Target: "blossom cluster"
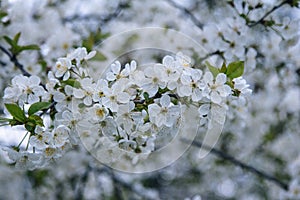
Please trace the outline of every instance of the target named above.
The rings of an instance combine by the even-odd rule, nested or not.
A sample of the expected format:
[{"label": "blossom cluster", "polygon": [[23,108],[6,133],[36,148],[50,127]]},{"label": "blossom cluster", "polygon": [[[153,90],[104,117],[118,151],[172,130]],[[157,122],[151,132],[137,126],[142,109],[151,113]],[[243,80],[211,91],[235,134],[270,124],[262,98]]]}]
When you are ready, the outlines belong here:
[{"label": "blossom cluster", "polygon": [[[24,164],[31,168],[46,164],[50,160],[61,156],[64,150],[72,144],[78,144],[78,138],[87,137],[95,133],[99,138],[106,137],[113,143],[117,143],[119,148],[130,152],[148,154],[158,149],[156,142],[162,139],[160,135],[165,135],[179,127],[183,106],[197,105],[200,117],[208,119],[211,115],[210,104],[216,104],[227,109],[229,98],[243,98],[251,92],[245,80],[241,77],[231,79],[224,73],[214,74],[209,71],[205,71],[191,66],[191,59],[181,53],[177,53],[175,57],[168,55],[163,58],[162,62],[140,68],[135,60],[123,65],[118,61],[114,62],[102,78],[96,80],[89,75],[88,68],[84,66],[87,60],[95,56],[95,51],[88,53],[85,48],[78,48],[65,57],[58,59],[53,72],[49,72],[47,83],[41,86],[40,79],[36,76],[27,77],[20,75],[13,78],[12,83],[4,92],[4,100],[6,104],[16,104],[21,107],[29,107],[28,116],[31,112],[31,108],[39,103],[51,103],[40,116],[48,112],[51,118],[51,123],[47,125],[35,123],[30,130],[26,121],[25,128],[30,132],[29,143],[33,152],[29,152],[29,147],[24,151],[17,149],[7,149],[11,159],[19,165]],[[95,146],[98,140],[90,140],[90,146]]]},{"label": "blossom cluster", "polygon": [[[115,174],[123,178],[125,187],[121,187],[122,193],[131,196],[125,198],[160,199],[208,198],[241,199],[299,199],[299,174],[297,166],[299,151],[300,108],[299,61],[299,0],[259,0],[251,1],[235,0],[221,1],[193,0],[137,1],[119,0],[115,1],[99,0],[90,0],[88,4],[80,0],[1,0],[0,5],[0,46],[9,51],[10,46],[3,36],[13,38],[17,33],[22,32],[18,45],[36,44],[41,50],[24,51],[16,56],[27,72],[40,78],[32,76],[26,77],[20,76],[11,82],[21,71],[1,49],[0,56],[0,112],[4,110],[3,100],[8,104],[15,104],[19,100],[18,105],[25,115],[17,115],[17,119],[11,120],[11,125],[24,124],[30,130],[24,139],[22,145],[18,145],[23,133],[19,126],[12,128],[0,127],[0,145],[16,145],[9,155],[18,165],[29,159],[31,163],[42,163],[39,155],[41,151],[29,144],[25,154],[28,137],[35,138],[42,132],[52,135],[55,127],[67,126],[70,143],[75,145],[79,139],[73,131],[75,127],[81,131],[80,138],[85,138],[87,143],[94,143],[96,138],[106,138],[98,135],[97,127],[85,122],[84,118],[91,119],[87,111],[84,117],[72,103],[86,99],[73,99],[73,89],[80,89],[79,82],[74,81],[75,61],[71,62],[71,72],[66,74],[64,69],[54,70],[57,59],[75,47],[84,46],[90,50],[106,38],[139,27],[165,27],[176,30],[187,35],[206,49],[205,53],[191,47],[192,42],[170,35],[168,30],[160,37],[150,34],[144,35],[146,47],[159,44],[162,49],[173,47],[172,52],[183,51],[196,61],[211,60],[219,67],[223,61],[245,60],[245,72],[243,76],[252,87],[253,93],[247,100],[234,89],[224,102],[228,105],[226,122],[218,142],[215,147],[232,156],[239,158],[258,169],[262,169],[289,186],[281,185],[279,189],[273,182],[260,176],[249,174],[231,164],[226,164],[217,156],[208,156],[200,161],[195,155],[198,149],[194,147],[172,166],[154,173],[138,176],[123,177],[121,173]],[[6,153],[0,156],[1,170],[1,195],[6,199],[22,199],[25,195],[31,199],[49,198],[80,199],[78,188],[82,190],[82,198],[90,199],[119,198],[119,187],[113,187],[117,180],[110,174],[98,174],[99,169],[90,170],[88,166],[95,163],[84,148],[75,147],[59,160],[55,166],[41,171],[17,172],[2,160],[7,159]],[[102,46],[96,56],[98,61],[118,57],[115,53],[128,47],[130,50],[140,48],[136,43],[140,36],[134,35],[109,41],[108,49]],[[212,117],[210,99],[198,110],[201,117],[200,124],[206,124]],[[141,189],[130,191],[128,185],[144,185],[157,194],[154,198],[144,197]],[[247,85],[242,78],[236,78],[234,88],[247,91]],[[40,144],[54,147],[57,142],[51,137]],[[60,147],[57,156],[64,154],[69,145]],[[17,85],[6,91],[6,99],[2,98],[5,87]],[[29,83],[28,94],[24,94],[24,83]],[[74,186],[77,177],[86,177],[88,173],[87,181],[83,178]],[[187,126],[193,125],[194,120],[186,120]],[[8,121],[0,116],[1,126]],[[177,101],[174,96],[169,95],[173,104]],[[142,63],[139,58],[129,57],[138,61]],[[142,55],[143,59],[152,55]],[[55,72],[49,74],[47,79],[48,70]],[[200,133],[197,140],[202,140]],[[32,112],[41,108],[36,114]],[[158,184],[152,185],[154,179]],[[112,118],[112,112],[107,114]],[[159,143],[154,143],[157,149]],[[234,86],[228,82],[230,88]],[[84,75],[80,70],[78,74]],[[77,114],[73,113],[74,108]]]}]

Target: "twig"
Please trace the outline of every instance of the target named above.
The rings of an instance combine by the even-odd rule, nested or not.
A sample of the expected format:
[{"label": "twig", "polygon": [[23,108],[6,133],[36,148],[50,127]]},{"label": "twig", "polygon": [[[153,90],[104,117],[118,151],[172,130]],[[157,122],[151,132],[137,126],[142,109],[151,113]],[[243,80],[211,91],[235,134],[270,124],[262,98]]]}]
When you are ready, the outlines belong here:
[{"label": "twig", "polygon": [[11,54],[11,53],[2,46],[0,44],[0,50],[4,53],[9,57],[11,62],[13,62],[16,67],[21,71],[23,75],[28,77],[32,75],[31,74],[27,72],[24,68],[24,66],[20,63],[19,62],[16,56],[16,55]]},{"label": "twig", "polygon": [[[215,148],[210,147],[204,144],[202,144],[202,142],[197,141],[193,141],[192,144],[194,146],[208,150],[210,150],[211,153],[223,159],[224,160],[228,161],[235,165],[240,167],[245,170],[255,174],[258,176],[262,177],[276,184],[285,190],[288,190],[288,185],[275,177],[260,170],[259,170],[252,166],[246,164],[241,161],[238,160],[232,156],[223,152],[222,151]],[[182,138],[181,139],[182,141],[186,143],[190,143],[192,141]]]},{"label": "twig", "polygon": [[201,29],[203,28],[203,23],[200,22],[194,15],[191,11],[184,7],[179,5],[179,4],[176,3],[172,0],[168,0],[166,1],[174,7],[178,9],[189,17],[195,25]]},{"label": "twig", "polygon": [[[0,50],[9,57],[11,62],[21,71],[24,76],[30,77],[31,75],[31,74],[27,72],[24,68],[24,67],[18,60],[16,55],[12,54],[6,49],[2,46],[0,44]],[[46,89],[46,86],[42,83],[40,83],[41,86],[45,89]]]},{"label": "twig", "polygon": [[122,3],[119,3],[117,7],[114,12],[111,13],[105,16],[97,15],[98,14],[80,15],[76,15],[78,14],[69,17],[63,18],[63,23],[77,21],[75,20],[84,21],[90,20],[99,21],[101,25],[102,24],[106,23],[109,21],[110,21],[115,18],[120,14],[122,9],[127,7],[128,5],[127,1]]},{"label": "twig", "polygon": [[257,25],[258,24],[263,23],[263,22],[267,16],[268,16],[273,12],[284,5],[285,4],[289,2],[289,0],[286,0],[284,1],[278,5],[273,7],[271,10],[266,13],[265,14],[262,18],[255,22],[251,24],[249,24],[249,27],[253,27]]}]

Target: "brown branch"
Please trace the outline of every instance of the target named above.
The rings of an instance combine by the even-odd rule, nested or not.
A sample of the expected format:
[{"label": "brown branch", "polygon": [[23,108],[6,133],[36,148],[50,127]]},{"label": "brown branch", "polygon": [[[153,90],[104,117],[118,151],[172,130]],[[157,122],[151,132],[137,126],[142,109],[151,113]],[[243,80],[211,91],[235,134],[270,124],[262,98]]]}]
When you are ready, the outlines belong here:
[{"label": "brown branch", "polygon": [[168,0],[166,1],[174,7],[178,9],[182,12],[189,17],[194,24],[201,29],[203,29],[203,25],[204,27],[203,23],[200,22],[194,15],[191,11],[184,7],[179,5],[179,4],[176,3],[172,0]]},{"label": "brown branch", "polygon": [[32,75],[31,74],[27,72],[24,68],[24,67],[18,60],[16,56],[17,55],[12,54],[6,49],[2,46],[0,44],[0,50],[9,57],[11,62],[21,71],[23,75],[28,77]]},{"label": "brown branch", "polygon": [[266,13],[265,14],[262,18],[255,22],[251,24],[249,24],[249,27],[253,27],[259,24],[264,22],[265,18],[275,11],[276,10],[281,7],[285,4],[289,3],[289,0],[286,0],[284,1],[278,5],[273,7],[271,10]]},{"label": "brown branch", "polygon": [[288,190],[288,184],[285,183],[275,177],[254,167],[246,164],[241,161],[238,160],[232,156],[220,150],[211,147],[206,145],[199,141],[193,141],[193,142],[184,138],[181,138],[181,142],[182,141],[186,143],[190,143],[194,146],[200,148],[207,149],[205,150],[210,150],[210,154],[211,153],[226,161],[230,162],[235,165],[258,176],[270,181],[276,184],[285,190]]}]

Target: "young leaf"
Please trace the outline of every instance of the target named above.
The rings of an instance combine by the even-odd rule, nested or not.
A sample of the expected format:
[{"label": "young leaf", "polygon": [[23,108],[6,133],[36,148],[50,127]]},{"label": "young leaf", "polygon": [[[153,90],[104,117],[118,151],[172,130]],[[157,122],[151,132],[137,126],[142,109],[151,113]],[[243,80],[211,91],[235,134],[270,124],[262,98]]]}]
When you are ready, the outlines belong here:
[{"label": "young leaf", "polygon": [[18,33],[14,36],[13,42],[14,40],[15,44],[17,44],[21,35],[21,32],[20,32]]},{"label": "young leaf", "polygon": [[40,50],[39,46],[37,45],[32,44],[32,45],[21,46],[19,50],[19,51],[30,50]]},{"label": "young leaf", "polygon": [[29,116],[29,121],[35,124],[35,125],[44,126],[43,121],[43,120],[40,116],[36,115],[33,115]]},{"label": "young leaf", "polygon": [[219,73],[219,69],[213,66],[207,61],[206,60],[206,64],[210,71],[213,75],[215,78]]},{"label": "young leaf", "polygon": [[15,44],[13,40],[7,36],[3,36],[4,40],[11,46],[13,46],[11,47],[15,46]]},{"label": "young leaf", "polygon": [[244,61],[235,61],[237,62],[233,62],[228,65],[226,73],[228,75],[226,76],[232,79],[242,76],[244,72]]},{"label": "young leaf", "polygon": [[37,112],[42,110],[47,109],[50,107],[51,103],[49,102],[39,102],[32,104],[29,109],[28,111],[28,115],[30,116]]},{"label": "young leaf", "polygon": [[4,118],[0,117],[0,123],[5,122],[10,122],[11,120],[12,119]]},{"label": "young leaf", "polygon": [[227,70],[226,63],[225,61],[224,61],[220,70],[221,73],[225,73],[225,75]]},{"label": "young leaf", "polygon": [[107,60],[107,57],[102,53],[98,51],[97,51],[96,55],[92,58],[92,60],[99,61],[103,61]]},{"label": "young leaf", "polygon": [[0,10],[0,20],[8,15],[7,14],[7,13],[3,11]]},{"label": "young leaf", "polygon": [[17,121],[25,123],[24,122],[26,121],[26,117],[23,111],[18,105],[14,104],[5,104],[5,106],[8,111]]},{"label": "young leaf", "polygon": [[75,88],[79,89],[81,86],[80,82],[74,79],[71,78],[67,80],[62,82],[64,84],[69,85]]}]

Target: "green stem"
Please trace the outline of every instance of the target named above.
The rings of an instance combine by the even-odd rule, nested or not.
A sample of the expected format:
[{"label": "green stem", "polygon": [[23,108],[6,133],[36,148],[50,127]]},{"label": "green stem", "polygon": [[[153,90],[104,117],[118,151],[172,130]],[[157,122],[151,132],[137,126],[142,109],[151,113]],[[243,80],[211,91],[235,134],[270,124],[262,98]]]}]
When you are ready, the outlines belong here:
[{"label": "green stem", "polygon": [[17,148],[19,148],[21,144],[22,144],[24,140],[27,136],[29,132],[26,132],[25,136],[24,136],[18,145]]}]

